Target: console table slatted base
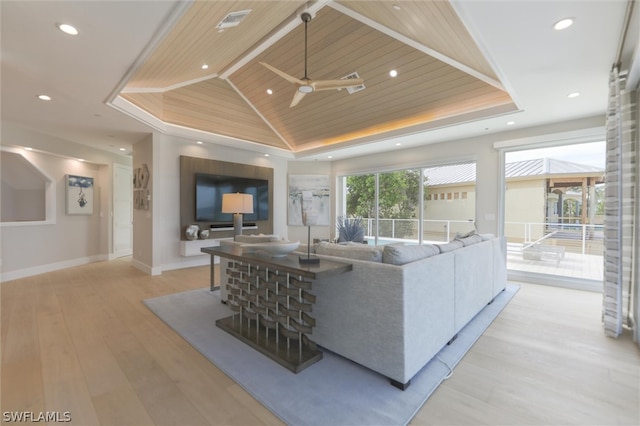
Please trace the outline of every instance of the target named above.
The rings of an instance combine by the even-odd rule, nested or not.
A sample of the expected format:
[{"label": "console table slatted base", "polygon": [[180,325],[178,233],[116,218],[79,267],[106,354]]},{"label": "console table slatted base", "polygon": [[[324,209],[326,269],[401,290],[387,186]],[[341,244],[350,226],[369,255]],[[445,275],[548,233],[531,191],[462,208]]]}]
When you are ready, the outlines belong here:
[{"label": "console table slatted base", "polygon": [[232,260],[221,260],[221,267],[225,267],[228,278],[227,286],[228,292],[227,304],[235,314],[216,321],[217,326],[296,374],[323,358],[322,353],[310,338],[315,321],[311,313],[316,297],[312,293],[312,281],[318,277],[342,273],[352,269],[352,265],[346,263],[327,261],[323,264],[311,265],[298,265],[297,257],[291,255],[285,258],[274,259],[254,253],[243,253],[241,248],[229,246],[221,247],[202,248],[203,252]]},{"label": "console table slatted base", "polygon": [[227,283],[229,293],[227,304],[236,314],[216,321],[216,325],[293,372],[297,373],[321,359],[323,355],[306,335],[311,333],[315,320],[306,313],[312,310],[309,300],[316,300],[313,296],[301,288],[311,289],[311,282],[305,280],[301,277],[293,277],[288,273],[281,273],[268,267],[254,265],[238,261],[228,261],[227,272],[229,279]]}]

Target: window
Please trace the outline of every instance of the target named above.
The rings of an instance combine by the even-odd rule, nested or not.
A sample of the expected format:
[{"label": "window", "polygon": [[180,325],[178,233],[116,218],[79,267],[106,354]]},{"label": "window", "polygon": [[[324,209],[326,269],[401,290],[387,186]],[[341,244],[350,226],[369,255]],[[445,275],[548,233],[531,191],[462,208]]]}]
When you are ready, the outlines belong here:
[{"label": "window", "polygon": [[456,233],[465,233],[474,229],[475,209],[475,197],[466,194],[475,194],[475,162],[424,168],[405,169],[376,173],[341,177],[342,183],[344,204],[340,209],[339,215],[362,217],[365,225],[365,234],[370,244],[385,244],[393,242],[418,243],[433,243],[446,242],[454,238]]}]

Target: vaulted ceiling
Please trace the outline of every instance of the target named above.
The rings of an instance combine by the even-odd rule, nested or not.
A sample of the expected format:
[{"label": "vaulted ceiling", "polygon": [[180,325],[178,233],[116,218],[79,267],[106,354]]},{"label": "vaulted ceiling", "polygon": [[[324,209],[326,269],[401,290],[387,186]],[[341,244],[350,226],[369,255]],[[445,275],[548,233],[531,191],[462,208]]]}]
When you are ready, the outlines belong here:
[{"label": "vaulted ceiling", "polygon": [[[265,145],[298,154],[330,146],[345,146],[398,131],[424,130],[442,125],[516,111],[517,107],[449,2],[323,1],[309,5],[305,2],[226,1],[222,2],[195,2],[185,9],[180,18],[132,74],[119,96],[139,108],[142,116],[148,114],[168,125],[194,129],[212,134]],[[308,10],[314,17],[308,24],[308,76],[314,80],[342,78],[355,72],[364,80],[364,89],[351,93],[344,89],[310,93],[297,106],[289,107],[297,87],[260,64],[264,62],[298,78],[305,76],[304,25],[299,15]],[[238,25],[219,31],[217,25],[226,15],[250,10]],[[389,76],[392,69],[398,73],[396,77]]]},{"label": "vaulted ceiling", "polygon": [[[1,120],[48,135],[122,155],[130,154],[135,143],[158,130],[180,141],[197,141],[305,160],[346,157],[501,133],[501,137],[520,138],[552,127],[555,131],[599,122],[603,124],[607,106],[608,74],[614,61],[630,64],[636,44],[619,45],[622,33],[631,41],[638,40],[638,25],[624,26],[629,0],[479,0],[299,1],[293,0],[241,1],[53,0],[49,1],[0,1]],[[258,63],[262,61],[300,79],[304,74],[304,25],[299,16],[305,10],[314,16],[308,24],[308,76],[313,79],[340,79],[356,71],[364,81],[364,89],[351,94],[346,90],[320,91],[306,95],[297,106],[289,108],[296,87]],[[220,32],[216,25],[231,12],[251,10],[239,25]],[[553,23],[564,17],[575,17],[575,24],[565,31],[553,31]],[[55,25],[64,21],[79,27],[78,36],[65,35]],[[4,125],[2,144],[22,146],[28,141],[7,138]],[[49,94],[53,100],[41,102],[36,95]],[[567,98],[570,92],[581,92],[578,98]],[[392,69],[399,73],[394,79],[388,75]]]}]

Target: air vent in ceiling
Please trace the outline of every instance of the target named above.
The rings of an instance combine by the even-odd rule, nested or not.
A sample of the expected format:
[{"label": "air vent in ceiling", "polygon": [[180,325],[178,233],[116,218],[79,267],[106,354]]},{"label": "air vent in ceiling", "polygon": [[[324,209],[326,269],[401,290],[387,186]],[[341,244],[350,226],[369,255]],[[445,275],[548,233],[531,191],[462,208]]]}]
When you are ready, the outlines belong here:
[{"label": "air vent in ceiling", "polygon": [[217,29],[224,29],[237,26],[252,10],[244,10],[242,11],[232,12],[225,16],[225,18],[220,21],[216,26]]},{"label": "air vent in ceiling", "polygon": [[[362,85],[352,86],[345,89],[351,94],[364,90],[366,88],[364,84],[360,84]],[[355,79],[360,78],[359,74],[356,72],[354,72],[342,78],[343,79]]]}]

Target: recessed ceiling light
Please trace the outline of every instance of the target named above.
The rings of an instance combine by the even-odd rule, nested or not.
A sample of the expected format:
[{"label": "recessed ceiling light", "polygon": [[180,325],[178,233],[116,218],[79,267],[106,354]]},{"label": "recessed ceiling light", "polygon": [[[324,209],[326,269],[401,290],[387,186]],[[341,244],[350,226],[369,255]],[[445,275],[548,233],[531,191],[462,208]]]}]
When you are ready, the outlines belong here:
[{"label": "recessed ceiling light", "polygon": [[396,70],[391,70],[389,73],[390,76],[392,77],[396,77],[398,74]]},{"label": "recessed ceiling light", "polygon": [[334,156],[330,155],[326,157],[329,159],[332,159],[333,157]]},{"label": "recessed ceiling light", "polygon": [[79,163],[80,162],[84,162],[86,160],[82,158],[78,158]]},{"label": "recessed ceiling light", "polygon": [[209,68],[210,67],[206,64],[203,64],[201,67],[201,69],[205,70]]},{"label": "recessed ceiling light", "polygon": [[267,153],[263,155],[266,157],[268,157],[271,156]]},{"label": "recessed ceiling light", "polygon": [[121,151],[126,151],[126,148],[122,147],[118,149]]},{"label": "recessed ceiling light", "polygon": [[556,30],[563,30],[571,26],[574,22],[574,18],[566,18],[556,22],[552,27]]},{"label": "recessed ceiling light", "polygon": [[67,24],[59,24],[58,27],[60,30],[67,34],[72,35],[78,35],[79,32],[78,31],[74,26]]},{"label": "recessed ceiling light", "polygon": [[569,98],[575,98],[580,96],[580,93],[578,92],[573,92],[569,94],[566,96]]},{"label": "recessed ceiling light", "polygon": [[28,151],[32,151],[34,149],[30,147],[24,147],[24,149]]},{"label": "recessed ceiling light", "polygon": [[272,89],[267,89],[266,93],[269,95],[272,95],[273,93]]},{"label": "recessed ceiling light", "polygon": [[204,144],[203,143],[202,141],[197,141],[196,143],[200,145]]},{"label": "recessed ceiling light", "polygon": [[399,142],[398,142],[394,145],[396,146],[400,146],[403,145]]},{"label": "recessed ceiling light", "polygon": [[510,121],[506,123],[508,126],[514,125],[515,123],[515,121]]},{"label": "recessed ceiling light", "polygon": [[41,94],[42,95],[38,95],[38,99],[45,101],[51,101],[52,99],[51,97],[47,95]]},{"label": "recessed ceiling light", "polygon": [[401,7],[397,4],[395,4],[391,7],[395,10],[401,10]]}]

